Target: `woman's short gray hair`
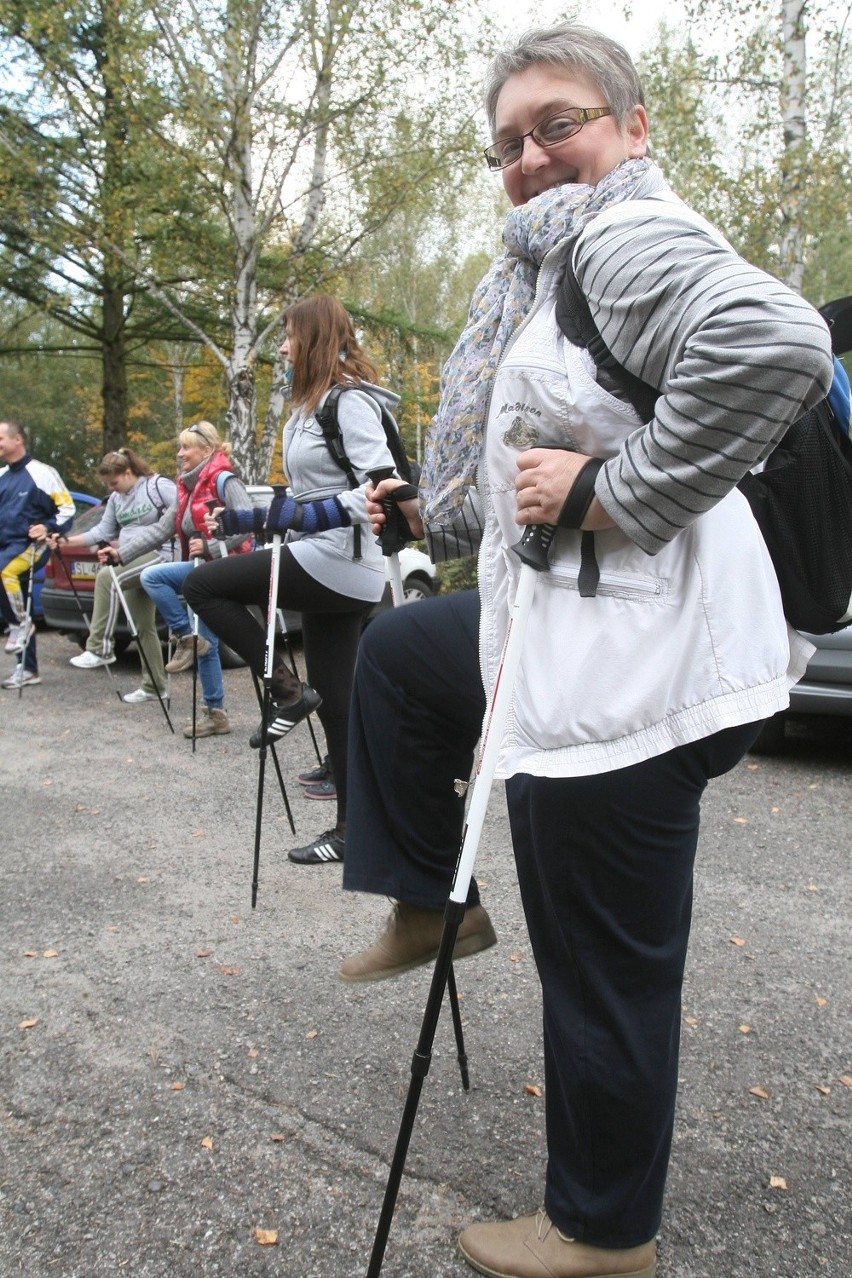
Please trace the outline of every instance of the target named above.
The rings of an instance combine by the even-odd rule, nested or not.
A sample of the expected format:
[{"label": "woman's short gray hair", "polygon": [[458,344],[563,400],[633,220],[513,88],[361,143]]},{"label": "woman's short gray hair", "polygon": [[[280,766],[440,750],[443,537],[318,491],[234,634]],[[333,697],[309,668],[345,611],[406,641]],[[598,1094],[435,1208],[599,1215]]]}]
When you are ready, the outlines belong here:
[{"label": "woman's short gray hair", "polygon": [[550,27],[527,30],[514,47],[497,54],[490,64],[485,83],[485,106],[492,135],[495,128],[497,99],[507,79],[535,65],[546,64],[590,80],[601,90],[617,124],[622,126],[630,112],[644,101],[640,79],[631,58],[623,47],[598,31],[579,23],[565,22]]}]

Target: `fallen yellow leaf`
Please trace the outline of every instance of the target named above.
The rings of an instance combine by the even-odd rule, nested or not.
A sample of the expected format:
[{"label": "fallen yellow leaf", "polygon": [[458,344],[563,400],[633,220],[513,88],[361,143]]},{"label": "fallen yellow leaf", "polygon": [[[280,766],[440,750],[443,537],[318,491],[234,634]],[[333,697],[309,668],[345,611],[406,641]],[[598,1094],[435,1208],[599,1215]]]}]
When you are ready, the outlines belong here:
[{"label": "fallen yellow leaf", "polygon": [[770,1176],[769,1183],[769,1189],[787,1190],[788,1186],[785,1178],[778,1176]]},{"label": "fallen yellow leaf", "polygon": [[306,1033],[306,1039],[310,1040],[316,1038],[318,1034],[318,1032],[315,1028]]},{"label": "fallen yellow leaf", "polygon": [[742,947],[746,945],[746,941],[742,938],[738,936],[731,936],[730,940],[732,944],[738,947]]},{"label": "fallen yellow leaf", "polygon": [[743,817],[734,818],[735,823],[742,824],[748,824],[748,819]]},{"label": "fallen yellow leaf", "polygon": [[38,957],[38,952],[34,950],[28,950],[24,952],[24,957]]},{"label": "fallen yellow leaf", "polygon": [[756,1086],[749,1089],[749,1093],[761,1099],[769,1099],[769,1093],[761,1086]]},{"label": "fallen yellow leaf", "polygon": [[257,1058],[259,1055],[259,1050],[253,1047],[248,1050],[248,1056],[251,1058]]},{"label": "fallen yellow leaf", "polygon": [[170,1090],[176,1091],[180,1091],[186,1088],[186,1083],[182,1081],[175,1081],[170,1086]]},{"label": "fallen yellow leaf", "polygon": [[200,948],[195,951],[195,956],[200,958],[207,957],[211,956],[213,952],[212,949],[206,948]]},{"label": "fallen yellow leaf", "polygon": [[542,1090],[536,1085],[527,1082],[524,1086],[525,1093],[537,1097],[542,1097]]},{"label": "fallen yellow leaf", "polygon": [[279,1143],[284,1142],[286,1138],[283,1134],[277,1133],[273,1133],[270,1138],[272,1142]]},{"label": "fallen yellow leaf", "polygon": [[28,1029],[33,1027],[38,1024],[39,1018],[35,1017],[25,1019],[18,1023],[18,1029]]},{"label": "fallen yellow leaf", "polygon": [[213,1141],[211,1137],[207,1136],[200,1141],[202,1147],[208,1150],[213,1150]]},{"label": "fallen yellow leaf", "polygon": [[847,1087],[852,1088],[852,1076],[848,1075],[843,1075],[839,1077],[838,1081],[842,1084]]},{"label": "fallen yellow leaf", "polygon": [[817,1006],[821,1008],[826,1006],[828,1001],[824,996],[818,995],[815,998]]},{"label": "fallen yellow leaf", "polygon": [[826,1085],[816,1085],[816,1090],[822,1094],[827,1096],[831,1094],[831,1087]]},{"label": "fallen yellow leaf", "polygon": [[271,1229],[255,1228],[255,1238],[258,1244],[262,1246],[276,1245],[278,1241],[278,1231]]},{"label": "fallen yellow leaf", "polygon": [[751,1032],[751,1028],[748,1024],[742,1023],[738,1028],[740,1033],[747,1034]]},{"label": "fallen yellow leaf", "polygon": [[48,959],[57,957],[59,952],[55,949],[48,949],[43,952],[42,958]]},{"label": "fallen yellow leaf", "polygon": [[686,1024],[692,1026],[696,1026],[699,1022],[697,1017],[691,1016],[686,1016],[684,1019]]}]

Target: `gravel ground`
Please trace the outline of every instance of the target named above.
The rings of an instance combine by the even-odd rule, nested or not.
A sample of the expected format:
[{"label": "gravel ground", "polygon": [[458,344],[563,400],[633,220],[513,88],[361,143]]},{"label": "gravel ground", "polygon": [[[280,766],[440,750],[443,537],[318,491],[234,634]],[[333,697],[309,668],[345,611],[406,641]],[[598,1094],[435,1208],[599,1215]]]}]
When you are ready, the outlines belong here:
[{"label": "gravel ground", "polygon": [[[191,745],[168,730],[158,705],[120,706],[114,690],[138,687],[138,664],[131,652],[107,674],[72,670],[68,640],[49,632],[39,638],[42,686],[0,696],[4,831],[0,901],[3,977],[0,987],[0,1275],[70,1278],[181,1278],[196,1274],[354,1278],[366,1271],[429,984],[428,970],[375,986],[347,987],[334,975],[342,957],[372,940],[387,912],[387,901],[340,892],[340,866],[293,866],[285,852],[333,823],[333,805],[304,800],[294,776],[316,758],[304,726],[278,748],[298,835],[291,835],[273,773],[267,772],[258,907],[249,905],[256,799],[256,759],[245,744],[257,718],[246,671],[225,672],[234,733]],[[696,912],[685,998],[679,1115],[660,1250],[659,1278],[848,1278],[852,1272],[850,966],[850,735],[844,723],[804,724],[783,759],[749,759],[708,793],[697,877]],[[539,994],[519,904],[501,789],[492,798],[477,871],[501,943],[457,968],[473,1088],[461,1090],[449,1017],[440,1022],[382,1273],[389,1278],[460,1278],[470,1272],[454,1251],[454,1234],[471,1219],[534,1211],[541,1199],[544,1147]],[[172,680],[176,727],[190,710],[191,679]]]}]

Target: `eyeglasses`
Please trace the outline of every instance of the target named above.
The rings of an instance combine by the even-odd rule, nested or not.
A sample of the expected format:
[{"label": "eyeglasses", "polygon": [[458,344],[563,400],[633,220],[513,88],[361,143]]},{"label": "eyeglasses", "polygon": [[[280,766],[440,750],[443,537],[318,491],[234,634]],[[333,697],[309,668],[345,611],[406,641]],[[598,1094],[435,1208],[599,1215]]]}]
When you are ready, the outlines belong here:
[{"label": "eyeglasses", "polygon": [[608,106],[589,108],[567,108],[545,119],[525,134],[499,140],[483,150],[490,171],[499,171],[517,162],[522,157],[525,140],[531,137],[540,147],[549,148],[558,145],[578,133],[585,123],[612,114],[612,109]]}]

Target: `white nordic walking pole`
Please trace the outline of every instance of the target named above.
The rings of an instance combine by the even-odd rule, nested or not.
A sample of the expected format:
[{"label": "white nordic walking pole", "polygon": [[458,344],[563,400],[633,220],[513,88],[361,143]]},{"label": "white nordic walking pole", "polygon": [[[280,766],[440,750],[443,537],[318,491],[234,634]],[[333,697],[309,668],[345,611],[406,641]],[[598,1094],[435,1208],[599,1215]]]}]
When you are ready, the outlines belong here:
[{"label": "white nordic walking pole", "polygon": [[[138,630],[117,575],[114,564],[108,560],[106,565],[110,571],[111,582],[123,609],[129,628],[155,691],[170,731],[174,734],[174,729],[169,713],[158,686],[143,646],[139,640]],[[110,542],[101,542],[97,545],[102,549],[110,549]]]},{"label": "white nordic walking pole", "polygon": [[[192,729],[191,738],[193,755],[196,751],[197,715],[198,656],[199,617],[187,604],[187,609],[191,623],[193,650],[192,707]],[[192,557],[193,568],[197,568],[202,562],[201,557]],[[197,537],[203,535],[195,530]]]},{"label": "white nordic walking pole", "polygon": [[[73,575],[57,545],[52,552],[54,557],[61,565],[74,599],[88,638],[91,634],[91,625],[83,607],[81,599],[74,582]],[[105,671],[111,684],[115,688],[116,694],[121,702],[121,694],[115,683],[115,679],[109,662],[105,662],[102,667]]]},{"label": "white nordic walking pole", "polygon": [[[395,502],[389,498],[382,502],[385,518],[385,523],[377,539],[387,563],[394,609],[406,604],[399,558],[399,548],[403,543],[405,535],[399,530],[404,518]],[[451,962],[446,979],[446,984],[452,1018],[462,1085],[465,1091],[471,1089],[463,1029],[454,970]],[[374,486],[394,474],[393,468],[383,468],[369,472],[369,478]]]},{"label": "white nordic walking pole", "polygon": [[30,559],[29,578],[24,618],[24,630],[25,640],[20,657],[20,668],[21,678],[18,689],[19,701],[22,696],[24,683],[25,661],[31,639],[32,602],[33,598],[36,555],[36,544],[33,540],[30,544]]},{"label": "white nordic walking pole", "polygon": [[[255,909],[257,900],[265,766],[268,743],[267,738],[269,714],[271,702],[271,684],[275,658],[275,644],[278,590],[282,537],[279,532],[272,535],[269,588],[266,621],[266,635],[260,739],[253,870],[251,894],[251,906]],[[273,485],[274,497],[286,496],[286,488],[281,485]],[[279,778],[285,803],[289,811],[284,785],[279,770]],[[272,747],[275,761],[277,766],[277,758]]]},{"label": "white nordic walking pole", "polygon": [[410,1083],[366,1278],[378,1278],[380,1271],[423,1084],[430,1066],[432,1047],[459,927],[464,917],[468,893],[505,725],[510,707],[514,681],[523,648],[523,643],[538,574],[548,569],[548,554],[555,530],[552,525],[530,525],[514,549],[522,560],[515,598],[510,610],[509,621],[491,703],[486,716],[479,757],[452,887],[444,915],[444,926],[418,1042],[412,1061]]}]

